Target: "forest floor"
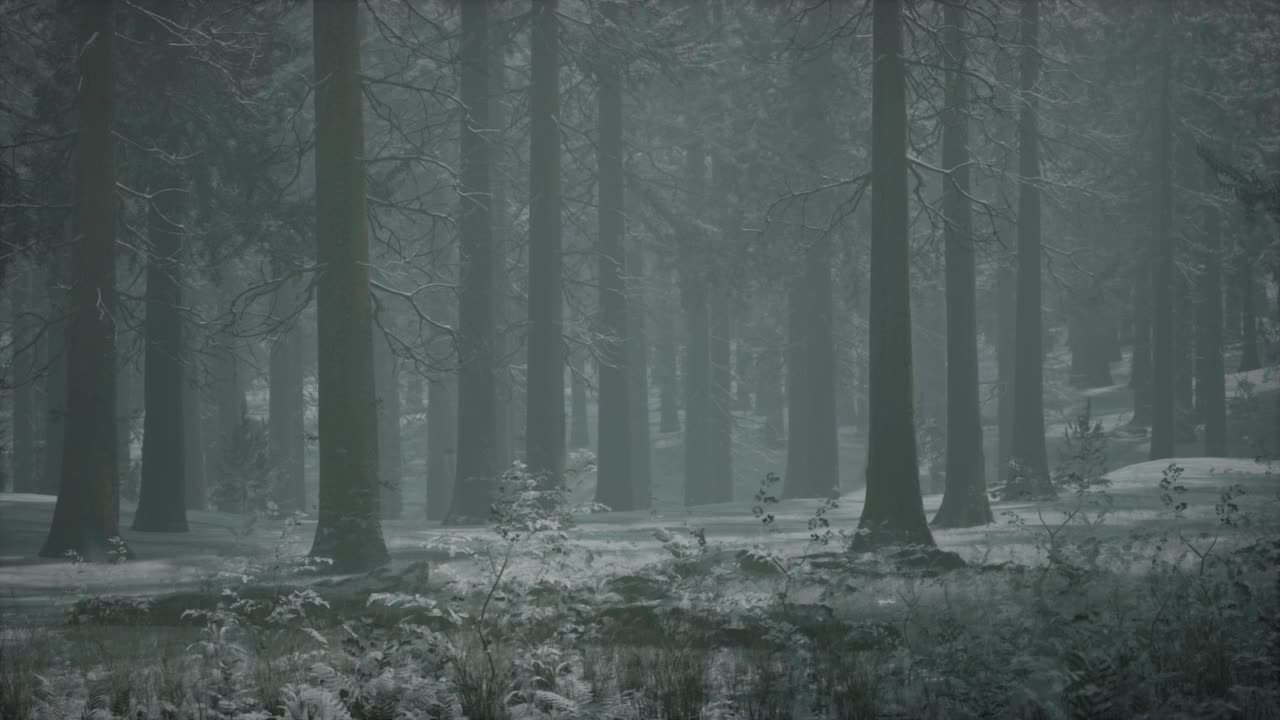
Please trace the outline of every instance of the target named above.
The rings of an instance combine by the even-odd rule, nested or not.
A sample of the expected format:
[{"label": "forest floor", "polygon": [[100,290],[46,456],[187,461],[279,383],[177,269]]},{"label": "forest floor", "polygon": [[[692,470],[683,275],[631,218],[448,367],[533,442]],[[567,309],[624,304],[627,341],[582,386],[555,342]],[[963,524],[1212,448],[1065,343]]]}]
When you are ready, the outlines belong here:
[{"label": "forest floor", "polygon": [[[1087,462],[1064,440],[1068,422],[1088,400],[1104,431],[1102,481],[1043,500],[993,503],[995,522],[980,528],[933,531],[941,553],[902,552],[854,557],[841,549],[863,510],[858,432],[842,428],[842,491],[833,501],[760,499],[781,493],[760,483],[783,458],[752,443],[758,420],[743,413],[734,454],[737,502],[688,508],[679,506],[680,434],[654,435],[655,510],[629,513],[582,513],[513,542],[490,527],[444,528],[424,522],[419,490],[406,493],[405,517],[382,525],[393,564],[369,576],[321,576],[306,560],[315,523],[195,511],[187,534],[124,533],[136,557],[112,566],[37,558],[55,503],[51,496],[0,494],[0,717],[79,717],[86,707],[110,705],[116,717],[150,717],[303,718],[677,718],[1280,717],[1280,466],[1264,459],[1187,457],[1146,463],[1146,435],[1129,430],[1129,394],[1120,375],[1115,386],[1083,393],[1057,387],[1047,424],[1051,463]],[[1275,411],[1276,369],[1227,378],[1235,410]],[[594,484],[589,452],[572,454],[571,504],[589,502]],[[925,494],[925,510],[931,517],[942,496]],[[125,504],[120,527],[129,528],[134,507]]]}]

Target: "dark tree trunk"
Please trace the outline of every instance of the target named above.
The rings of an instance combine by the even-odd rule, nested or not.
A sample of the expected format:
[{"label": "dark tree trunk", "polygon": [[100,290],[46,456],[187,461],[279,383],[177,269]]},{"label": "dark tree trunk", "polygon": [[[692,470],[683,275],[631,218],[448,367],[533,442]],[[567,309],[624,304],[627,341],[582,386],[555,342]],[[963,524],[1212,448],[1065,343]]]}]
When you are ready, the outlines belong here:
[{"label": "dark tree trunk", "polygon": [[933,523],[936,527],[968,527],[984,525],[993,520],[987,496],[980,411],[976,305],[975,253],[970,201],[968,127],[965,114],[970,94],[966,73],[967,49],[964,35],[965,11],[960,5],[946,5],[944,11],[945,38],[950,64],[947,79],[947,98],[943,134],[943,167],[949,174],[943,188],[944,211],[947,222],[945,227],[946,357],[946,458],[945,493]]},{"label": "dark tree trunk", "polygon": [[784,428],[783,373],[784,361],[780,347],[782,342],[775,328],[760,350],[755,363],[757,382],[756,396],[758,409],[764,420],[762,428],[762,441],[767,449],[780,449],[784,447]]},{"label": "dark tree trunk", "polygon": [[1227,456],[1225,378],[1223,339],[1223,316],[1221,278],[1221,229],[1218,208],[1210,203],[1204,210],[1204,231],[1203,272],[1199,279],[1199,303],[1197,377],[1197,405],[1205,426],[1204,453],[1210,457],[1223,457]]},{"label": "dark tree trunk", "polygon": [[115,227],[117,208],[113,139],[115,6],[110,0],[79,5],[80,23],[77,52],[79,74],[77,105],[79,119],[75,158],[76,191],[72,277],[66,329],[67,369],[65,447],[57,501],[48,537],[39,554],[44,558],[62,558],[70,551],[89,561],[106,560],[113,549],[110,539],[119,537],[119,479],[117,475],[114,323],[115,313]]},{"label": "dark tree trunk", "polygon": [[679,414],[679,383],[677,365],[677,350],[675,336],[675,315],[668,303],[664,300],[661,314],[656,319],[656,326],[655,371],[657,383],[659,387],[659,432],[664,433],[678,432],[681,428]]},{"label": "dark tree trunk", "polygon": [[1152,363],[1150,459],[1155,460],[1173,457],[1175,453],[1176,428],[1174,320],[1174,239],[1171,232],[1172,198],[1171,133],[1171,109],[1169,105],[1171,5],[1164,3],[1158,8],[1161,52],[1160,67],[1157,81],[1158,101],[1155,134],[1153,220],[1151,241]]},{"label": "dark tree trunk", "polygon": [[13,383],[12,464],[13,473],[12,486],[15,493],[34,493],[39,491],[36,473],[35,419],[36,415],[35,377],[38,324],[35,304],[36,296],[34,268],[29,263],[15,269],[17,276],[12,282],[13,293],[12,298],[13,329],[12,348]]},{"label": "dark tree trunk", "polygon": [[[804,379],[808,384],[806,403],[808,414],[808,479],[804,484],[809,497],[828,497],[839,488],[835,365],[834,357],[833,310],[831,268],[833,260],[831,236],[825,232],[807,242],[805,254],[805,288],[808,309],[806,318]],[[820,112],[818,105],[813,112]]]},{"label": "dark tree trunk", "polygon": [[633,509],[646,509],[652,507],[652,470],[649,379],[647,300],[643,282],[645,270],[643,249],[635,248],[627,252],[628,288],[628,322],[627,343],[630,431],[631,484],[633,489]]},{"label": "dark tree trunk", "polygon": [[381,515],[382,519],[398,519],[402,513],[402,500],[403,466],[400,424],[401,414],[398,362],[391,348],[381,333],[375,330],[374,345],[375,367],[375,378],[378,396],[378,438],[379,444],[378,463],[380,491]]},{"label": "dark tree trunk", "polygon": [[[710,294],[701,257],[697,251],[704,243],[696,223],[691,218],[683,230],[685,236],[680,244],[684,254],[680,267],[680,290],[686,337],[685,359],[682,382],[684,393],[684,498],[686,507],[711,502],[712,488],[710,443],[711,439],[712,387]],[[690,208],[702,207],[705,187],[705,149],[695,142],[686,148],[686,202]]]},{"label": "dark tree trunk", "polygon": [[47,284],[50,320],[45,331],[44,356],[46,367],[44,382],[44,459],[39,492],[50,495],[59,495],[63,475],[64,445],[67,431],[66,422],[68,411],[68,320],[73,311],[66,287],[68,279],[68,258],[66,252],[55,248],[51,252],[46,280]]},{"label": "dark tree trunk", "polygon": [[808,445],[810,412],[808,406],[808,395],[812,385],[804,379],[807,363],[807,331],[804,277],[801,273],[792,279],[787,301],[787,341],[786,364],[786,467],[784,475],[784,493],[789,497],[822,497],[828,493],[811,490],[813,474],[810,467],[811,457]]},{"label": "dark tree trunk", "polygon": [[1255,259],[1251,254],[1242,251],[1237,255],[1236,280],[1239,296],[1241,355],[1238,372],[1247,372],[1260,369],[1261,365],[1257,327],[1256,288],[1255,272],[1253,266]]},{"label": "dark tree trunk", "polygon": [[755,354],[753,350],[754,343],[747,322],[740,319],[737,321],[738,335],[734,348],[733,372],[734,390],[734,409],[743,412],[750,412],[753,408],[752,387],[752,379],[755,375],[754,360]]},{"label": "dark tree trunk", "polygon": [[443,521],[451,505],[454,487],[453,476],[456,456],[454,434],[456,427],[456,412],[454,404],[454,384],[451,378],[432,374],[427,381],[427,418],[426,511],[428,520]]},{"label": "dark tree trunk", "polygon": [[[997,463],[996,470],[997,482],[1002,486],[1008,483],[1010,462],[1012,458],[1013,384],[1014,351],[1015,347],[1016,277],[1010,258],[998,258],[996,295],[998,328],[995,347],[997,363]],[[1014,229],[1011,224],[1004,224],[1008,232],[1000,236],[1006,238],[1012,236]]]},{"label": "dark tree trunk", "polygon": [[368,272],[369,253],[365,207],[364,143],[360,78],[360,32],[359,5],[353,2],[323,2],[314,4],[315,122],[315,149],[317,262],[321,267],[317,290],[317,315],[320,472],[318,521],[311,556],[332,558],[334,572],[361,572],[387,563],[389,558],[381,531],[378,480],[378,436],[371,321],[372,313]]},{"label": "dark tree trunk", "polygon": [[[126,498],[124,488],[128,487],[132,470],[131,448],[135,408],[132,401],[135,381],[135,367],[125,352],[118,348],[117,353],[117,452],[118,472],[122,486],[121,495]],[[185,455],[190,445],[186,445],[183,450]],[[184,405],[183,415],[187,412]],[[190,421],[184,417],[185,423]]]},{"label": "dark tree trunk", "polygon": [[732,436],[731,351],[729,303],[727,291],[718,280],[709,300],[710,334],[711,396],[710,401],[708,478],[709,502],[732,502],[734,494],[732,464]]},{"label": "dark tree trunk", "polygon": [[236,471],[234,467],[245,459],[234,456],[238,450],[236,439],[241,432],[247,413],[247,404],[241,359],[232,344],[235,340],[228,333],[220,332],[217,338],[219,344],[214,351],[211,378],[214,408],[214,422],[210,432],[211,440],[206,459],[206,480],[217,486],[227,481]]},{"label": "dark tree trunk", "polygon": [[493,15],[488,24],[488,42],[489,61],[486,69],[488,77],[489,134],[484,141],[494,146],[489,152],[490,168],[489,182],[491,199],[488,204],[492,230],[493,337],[495,421],[494,449],[496,474],[500,475],[513,463],[516,444],[513,417],[513,392],[511,372],[511,344],[508,334],[510,321],[514,316],[506,262],[511,235],[511,225],[503,160],[505,147],[503,132],[507,124],[504,95],[506,91],[505,72],[506,29],[499,21],[497,8],[493,7]]},{"label": "dark tree trunk", "polygon": [[[185,444],[184,460],[186,465],[184,475],[186,486],[184,497],[187,510],[206,510],[208,502],[208,492],[205,470],[207,466],[205,456],[203,407],[194,364],[188,356],[188,361],[183,370],[183,410],[186,420],[184,424]],[[300,448],[304,439],[300,428],[297,442]],[[305,496],[304,501],[297,509],[305,509]],[[299,356],[301,352],[301,343],[298,339]],[[299,415],[301,412],[301,398],[299,398]],[[298,461],[300,466],[303,458],[300,454]]]},{"label": "dark tree trunk", "polygon": [[[306,510],[303,352],[301,332],[295,314],[300,312],[299,304],[302,300],[295,277],[283,281],[274,294],[274,317],[281,322],[289,321],[277,333],[271,345],[269,363],[269,461],[276,474],[276,503],[283,513]],[[275,274],[282,277],[291,271],[281,263],[276,263]]]},{"label": "dark tree trunk", "polygon": [[530,128],[529,273],[528,373],[527,378],[526,462],[529,472],[547,488],[563,487],[566,454],[564,384],[565,353],[562,324],[561,205],[559,102],[559,26],[556,14],[557,0],[532,0],[531,78],[529,108]]},{"label": "dark tree trunk", "polygon": [[[598,239],[597,243],[600,323],[598,370],[598,453],[596,501],[616,510],[632,510],[642,499],[634,486],[633,440],[631,403],[635,398],[629,385],[629,374],[637,370],[630,366],[628,348],[629,326],[626,274],[623,160],[623,89],[620,67],[607,59],[599,65],[598,74]],[[611,25],[617,21],[617,5],[607,4],[601,7]]]},{"label": "dark tree trunk", "polygon": [[498,432],[496,387],[495,264],[490,173],[492,165],[486,134],[492,126],[489,119],[490,67],[488,3],[462,3],[461,98],[467,111],[462,114],[461,141],[460,273],[458,353],[457,462],[453,502],[445,524],[478,524],[487,521],[495,482],[501,466],[498,460]]},{"label": "dark tree trunk", "polygon": [[870,298],[870,406],[866,482],[866,500],[852,550],[863,551],[889,545],[934,545],[924,512],[919,486],[912,378],[912,350],[910,333],[903,330],[910,325],[910,282],[907,160],[906,75],[903,56],[901,0],[873,0],[873,27],[872,176]]},{"label": "dark tree trunk", "polygon": [[1040,172],[1037,87],[1039,83],[1040,59],[1038,46],[1039,0],[1023,0],[1020,25],[1020,41],[1023,46],[1020,73],[1019,182],[1017,303],[1015,319],[1015,333],[1011,462],[1019,467],[1017,475],[1011,474],[1009,487],[1012,494],[1051,494],[1045,441],[1042,373],[1041,244]]},{"label": "dark tree trunk", "polygon": [[[139,501],[131,529],[140,532],[185,532],[189,529],[186,518],[185,441],[183,402],[183,337],[180,309],[183,296],[181,282],[184,229],[175,221],[181,217],[180,192],[157,192],[149,207],[149,245],[146,288],[144,398],[145,404]],[[158,182],[158,188],[180,187],[181,179],[165,172]]]}]

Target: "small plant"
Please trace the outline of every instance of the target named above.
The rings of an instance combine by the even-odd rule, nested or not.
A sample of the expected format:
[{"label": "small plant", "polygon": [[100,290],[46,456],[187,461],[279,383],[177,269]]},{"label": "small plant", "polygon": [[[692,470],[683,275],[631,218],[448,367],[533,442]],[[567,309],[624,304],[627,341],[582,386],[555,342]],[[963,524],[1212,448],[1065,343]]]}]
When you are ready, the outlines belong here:
[{"label": "small plant", "polygon": [[1098,486],[1110,485],[1105,478],[1106,470],[1107,437],[1100,422],[1093,420],[1091,413],[1091,402],[1086,402],[1085,407],[1073,421],[1068,422],[1064,434],[1065,447],[1059,463],[1053,472],[1052,479],[1055,485],[1079,492]]}]

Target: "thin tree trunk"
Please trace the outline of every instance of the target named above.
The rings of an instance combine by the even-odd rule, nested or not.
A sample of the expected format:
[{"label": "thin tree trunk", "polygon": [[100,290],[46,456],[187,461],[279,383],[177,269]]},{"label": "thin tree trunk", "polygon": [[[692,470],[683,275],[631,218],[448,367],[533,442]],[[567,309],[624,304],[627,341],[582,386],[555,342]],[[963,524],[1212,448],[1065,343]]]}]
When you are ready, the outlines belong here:
[{"label": "thin tree trunk", "polygon": [[807,364],[806,311],[804,277],[801,273],[791,280],[787,301],[786,398],[786,467],[784,475],[784,493],[789,497],[804,497],[825,496],[823,492],[815,493],[810,490],[813,474],[810,467],[811,456],[808,445],[810,413],[807,402],[811,385],[803,379]]},{"label": "thin tree trunk", "polygon": [[627,267],[630,279],[628,305],[627,349],[630,425],[631,484],[633,489],[633,509],[646,509],[652,507],[652,473],[648,357],[648,336],[646,320],[647,299],[643,283],[645,269],[643,250],[636,248],[629,251]]},{"label": "thin tree trunk", "polygon": [[68,406],[68,322],[72,309],[66,288],[68,264],[67,252],[54,249],[50,254],[48,272],[46,278],[50,318],[46,331],[45,354],[46,370],[44,382],[44,458],[40,492],[50,495],[58,495],[62,480]]},{"label": "thin tree trunk", "polygon": [[[680,266],[680,289],[686,337],[686,353],[682,381],[684,393],[684,499],[686,507],[707,503],[711,495],[710,434],[712,391],[710,294],[696,248],[702,247],[702,237],[696,223],[691,218],[683,230],[685,237],[681,245],[685,253]],[[705,185],[705,150],[701,144],[695,143],[686,148],[686,194],[689,207],[702,207]]]},{"label": "thin tree trunk", "polygon": [[1011,461],[1018,465],[1018,473],[1009,477],[1012,494],[1052,494],[1045,446],[1042,369],[1041,262],[1041,231],[1039,138],[1037,97],[1040,67],[1038,43],[1039,21],[1039,0],[1023,0],[1020,25],[1022,52],[1020,77],[1019,182],[1017,305],[1015,327]]},{"label": "thin tree trunk", "polygon": [[911,323],[907,160],[906,75],[903,56],[901,0],[873,0],[873,23],[872,177],[870,299],[870,416],[866,477],[866,500],[852,548],[856,552],[889,545],[934,545],[925,516],[919,486],[912,378],[911,334],[902,330]]},{"label": "thin tree trunk", "polygon": [[489,152],[490,168],[489,182],[490,192],[489,212],[492,230],[493,343],[495,418],[496,427],[494,449],[495,467],[499,474],[511,465],[516,444],[513,417],[513,393],[511,369],[511,344],[508,334],[510,321],[514,316],[506,262],[512,232],[503,162],[505,146],[503,132],[507,125],[505,72],[506,30],[500,22],[498,7],[493,7],[494,12],[488,24],[488,44],[489,60],[487,66],[488,83],[489,135],[483,140],[493,146]]},{"label": "thin tree trunk", "polygon": [[1161,56],[1158,80],[1158,100],[1154,157],[1154,183],[1151,274],[1153,316],[1152,329],[1152,363],[1150,459],[1155,460],[1173,457],[1175,453],[1176,404],[1175,400],[1174,293],[1174,241],[1171,231],[1172,201],[1171,129],[1171,109],[1169,105],[1171,5],[1163,2],[1158,9]]},{"label": "thin tree trunk", "polygon": [[114,321],[115,315],[115,227],[117,207],[114,150],[112,133],[115,89],[113,48],[115,40],[114,2],[106,0],[79,5],[80,23],[77,52],[79,72],[77,107],[79,118],[75,158],[76,189],[73,278],[67,322],[67,425],[59,490],[50,531],[39,555],[59,559],[71,551],[90,561],[106,560],[114,549],[111,540],[119,536],[119,479],[117,474]]},{"label": "thin tree trunk", "polygon": [[945,40],[948,51],[947,101],[943,133],[943,168],[949,173],[942,189],[945,216],[946,370],[946,468],[944,497],[932,523],[938,527],[969,527],[988,524],[993,518],[987,497],[980,411],[977,327],[975,253],[970,201],[968,126],[965,113],[971,99],[966,75],[967,51],[964,35],[965,15],[960,5],[945,5],[944,10]]},{"label": "thin tree trunk", "polygon": [[456,410],[454,404],[453,382],[449,379],[432,373],[428,378],[427,389],[427,410],[426,516],[429,520],[438,521],[444,520],[451,506],[454,487],[453,477],[456,453],[454,435],[456,428]]},{"label": "thin tree trunk", "polygon": [[322,268],[317,289],[317,320],[320,464],[318,521],[311,556],[331,558],[334,572],[361,572],[389,562],[379,519],[377,414],[371,324],[372,314],[368,272],[368,242],[365,207],[364,141],[360,81],[360,37],[359,4],[320,2],[313,6],[315,89],[315,150],[317,262]]},{"label": "thin tree trunk", "polygon": [[754,362],[753,339],[747,322],[739,317],[737,321],[738,336],[734,346],[734,357],[733,378],[735,391],[734,396],[734,409],[743,412],[749,412],[753,409],[752,384],[751,380],[755,375]]},{"label": "thin tree trunk", "polygon": [[769,449],[780,449],[784,447],[784,433],[783,370],[784,362],[780,348],[781,341],[775,328],[760,350],[755,363],[755,368],[757,379],[757,407],[764,420],[762,428],[762,443]]},{"label": "thin tree trunk", "polygon": [[568,449],[585,449],[590,447],[590,437],[588,415],[587,389],[585,376],[587,365],[585,352],[576,350],[571,352],[567,370],[570,374],[570,429],[568,440]]},{"label": "thin tree trunk", "polygon": [[460,256],[461,264],[458,347],[457,462],[453,503],[445,524],[476,524],[486,521],[500,465],[498,461],[495,329],[495,264],[490,176],[493,167],[485,134],[491,127],[489,115],[490,69],[488,3],[462,3],[461,93],[466,112],[462,114]]},{"label": "thin tree trunk", "polygon": [[[196,374],[196,368],[189,355],[183,369],[183,410],[186,420],[184,424],[185,448],[184,458],[186,465],[184,473],[186,488],[184,495],[187,510],[206,510],[208,503],[208,491],[205,473],[206,463],[205,457],[203,408],[200,401],[201,395]],[[304,439],[300,430],[297,442],[300,448]],[[304,503],[296,509],[305,509],[305,497]],[[302,347],[299,341],[299,354]],[[302,459],[299,455],[299,465]]]},{"label": "thin tree trunk", "polygon": [[1238,372],[1250,372],[1261,368],[1257,324],[1256,293],[1256,283],[1253,265],[1254,259],[1250,253],[1242,251],[1238,256],[1236,270],[1236,285],[1239,289],[1239,304],[1241,351],[1241,356],[1238,368]]},{"label": "thin tree trunk", "polygon": [[1222,457],[1227,456],[1225,379],[1223,336],[1223,315],[1221,279],[1221,229],[1219,212],[1217,206],[1209,203],[1204,209],[1203,273],[1200,277],[1197,368],[1197,404],[1205,426],[1204,447],[1205,456]]},{"label": "thin tree trunk", "polygon": [[[597,246],[600,319],[600,354],[596,365],[598,370],[597,485],[595,500],[615,510],[632,510],[640,499],[634,487],[633,440],[631,402],[636,399],[629,384],[629,375],[637,369],[629,366],[628,340],[629,334],[628,301],[625,280],[626,274],[623,160],[623,88],[620,68],[613,61],[603,61],[598,68],[598,232]],[[617,5],[606,4],[601,8],[611,25],[617,24]]]},{"label": "thin tree trunk", "polygon": [[556,14],[558,0],[532,0],[531,82],[529,108],[530,126],[529,279],[528,371],[527,378],[526,464],[530,473],[546,488],[563,488],[566,452],[565,435],[564,370],[567,359],[563,344],[562,311],[560,131],[557,119],[559,112],[559,26]]}]

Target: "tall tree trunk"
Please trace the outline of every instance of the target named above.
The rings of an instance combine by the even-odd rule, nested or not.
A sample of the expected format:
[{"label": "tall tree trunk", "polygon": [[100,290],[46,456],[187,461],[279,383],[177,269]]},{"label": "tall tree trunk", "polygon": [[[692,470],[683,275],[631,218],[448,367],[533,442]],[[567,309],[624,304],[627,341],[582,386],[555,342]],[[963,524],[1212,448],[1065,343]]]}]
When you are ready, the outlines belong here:
[{"label": "tall tree trunk", "polygon": [[722,280],[718,279],[709,300],[710,334],[711,395],[710,402],[709,433],[708,486],[710,502],[732,502],[734,493],[732,466],[732,436],[731,353],[729,300],[726,289],[722,285]]},{"label": "tall tree trunk", "polygon": [[1051,494],[1045,442],[1042,375],[1041,244],[1040,174],[1037,87],[1039,82],[1040,62],[1038,42],[1039,0],[1023,0],[1020,25],[1020,41],[1023,48],[1020,71],[1019,184],[1017,306],[1015,323],[1014,375],[1013,379],[1012,460],[1018,467],[1018,475],[1010,478],[1012,494]]},{"label": "tall tree trunk", "polygon": [[675,338],[675,315],[668,301],[664,300],[656,321],[655,375],[659,388],[659,432],[664,433],[678,432],[681,428],[679,414],[679,386],[677,352],[677,344]]},{"label": "tall tree trunk", "polygon": [[[628,339],[629,334],[628,301],[625,280],[626,274],[623,160],[623,87],[620,69],[616,62],[605,59],[598,67],[598,238],[597,245],[600,321],[598,370],[597,485],[595,500],[615,510],[632,510],[640,499],[633,485],[633,442],[631,402],[635,399],[628,381],[635,368],[629,366]],[[612,27],[618,20],[617,5],[605,4],[601,8]]]},{"label": "tall tree trunk", "polygon": [[[697,253],[704,240],[696,223],[691,218],[682,230],[684,236],[681,246],[684,255],[680,267],[680,290],[686,337],[686,354],[683,377],[684,403],[684,498],[686,506],[705,504],[710,499],[710,433],[712,392],[710,295],[701,256]],[[705,185],[705,150],[699,141],[686,147],[686,201],[691,208],[702,207]]]},{"label": "tall tree trunk", "polygon": [[944,497],[932,523],[938,527],[969,527],[988,524],[993,518],[987,497],[979,396],[979,370],[977,337],[975,255],[971,213],[968,132],[966,114],[970,99],[967,71],[967,48],[964,36],[965,12],[960,5],[945,5],[944,10],[945,41],[948,51],[947,96],[943,133],[943,169],[949,173],[944,181],[943,198],[945,218],[946,372],[946,468]]},{"label": "tall tree trunk", "polygon": [[[188,527],[186,516],[185,441],[183,402],[183,332],[179,308],[182,304],[182,254],[184,229],[175,222],[181,217],[180,192],[157,192],[149,207],[149,247],[146,288],[144,398],[145,404],[139,501],[131,529],[140,532],[186,532]],[[179,187],[182,179],[167,171],[158,180],[158,188]]]},{"label": "tall tree trunk", "polygon": [[459,328],[458,345],[457,463],[453,501],[445,524],[478,524],[487,520],[495,482],[500,469],[497,456],[497,399],[495,385],[495,264],[490,174],[493,166],[485,133],[492,127],[489,119],[490,68],[488,3],[462,3],[461,93],[466,112],[462,114],[461,185]]},{"label": "tall tree trunk", "polygon": [[129,483],[132,470],[131,446],[133,429],[134,407],[132,402],[135,380],[134,364],[127,358],[127,353],[118,348],[117,353],[117,452],[118,472],[122,488],[121,493],[122,497],[127,497],[125,490]]},{"label": "tall tree trunk", "polygon": [[1199,303],[1197,364],[1197,405],[1205,426],[1204,453],[1210,457],[1223,457],[1227,456],[1225,378],[1223,336],[1223,316],[1221,278],[1221,229],[1218,207],[1208,203],[1204,209],[1203,271],[1199,279]]},{"label": "tall tree trunk", "polygon": [[[273,297],[275,319],[281,322],[290,319],[279,331],[271,345],[269,363],[269,420],[268,431],[270,464],[277,474],[276,503],[282,512],[289,513],[306,510],[305,471],[305,444],[302,339],[295,314],[300,312],[299,304],[302,300],[296,278],[291,276],[281,282]],[[291,270],[278,261],[273,269],[276,276],[288,276]]]},{"label": "tall tree trunk", "polygon": [[[454,389],[456,385],[451,374],[444,378],[438,372],[428,376],[427,391],[427,451],[426,474],[426,515],[429,520],[438,521],[444,520],[452,503],[454,487],[453,474],[455,469],[456,443],[454,436],[456,429],[456,410],[454,402]],[[437,346],[448,341],[448,337],[438,332],[431,342]],[[434,312],[437,317],[447,317],[447,310],[440,301]]]},{"label": "tall tree trunk", "polygon": [[567,369],[570,374],[570,403],[571,407],[570,428],[567,447],[571,449],[585,449],[590,447],[590,438],[588,414],[588,403],[586,379],[587,357],[583,350],[575,350],[570,352],[570,358]]},{"label": "tall tree trunk", "polygon": [[528,371],[527,376],[526,464],[530,473],[546,488],[563,488],[566,451],[564,385],[565,354],[562,324],[561,201],[559,106],[559,27],[556,11],[558,0],[532,0],[531,82],[529,108],[530,126],[529,277]]},{"label": "tall tree trunk", "polygon": [[1236,273],[1236,284],[1239,296],[1239,305],[1241,352],[1238,372],[1247,372],[1258,370],[1261,366],[1257,326],[1256,289],[1256,281],[1253,265],[1255,259],[1247,249],[1247,243],[1243,241],[1237,256]]},{"label": "tall tree trunk", "polygon": [[823,497],[827,492],[810,490],[813,476],[810,465],[812,459],[808,445],[810,413],[807,402],[811,386],[804,378],[807,362],[807,330],[804,274],[799,274],[792,279],[787,298],[787,335],[785,395],[786,403],[786,467],[784,475],[784,493],[789,497]]},{"label": "tall tree trunk", "polygon": [[754,364],[757,381],[756,399],[759,412],[764,418],[761,442],[769,449],[781,449],[784,445],[784,432],[783,371],[784,361],[780,347],[782,343],[777,331],[773,329],[761,348]]},{"label": "tall tree trunk", "polygon": [[910,324],[909,223],[908,217],[906,83],[902,36],[903,0],[873,0],[872,202],[870,317],[870,404],[865,503],[852,549],[858,551],[899,544],[933,546],[933,538],[925,517],[919,485],[912,379],[912,349],[910,333],[902,330]]},{"label": "tall tree trunk", "polygon": [[59,491],[50,530],[39,555],[59,559],[71,551],[90,561],[106,560],[112,550],[111,539],[119,536],[119,479],[117,473],[114,323],[115,313],[115,228],[117,204],[113,145],[115,6],[110,0],[79,5],[80,23],[77,52],[79,75],[77,105],[79,120],[75,155],[76,199],[74,211],[73,280],[67,319],[67,417]]},{"label": "tall tree trunk", "polygon": [[398,519],[402,512],[403,463],[400,425],[401,413],[399,372],[397,360],[391,348],[381,333],[375,330],[374,344],[375,378],[378,397],[378,439],[379,443],[378,464],[380,491],[381,515],[382,519]]},{"label": "tall tree trunk", "polygon": [[35,377],[38,324],[35,305],[36,296],[34,267],[29,263],[15,269],[17,276],[13,281],[12,309],[13,319],[12,358],[14,394],[13,404],[12,445],[13,491],[20,493],[33,493],[39,490],[36,474],[35,439]]},{"label": "tall tree trunk", "polygon": [[628,289],[627,351],[630,423],[630,449],[633,509],[646,509],[652,507],[652,472],[648,358],[647,297],[644,288],[644,251],[638,247],[627,251]]},{"label": "tall tree trunk", "polygon": [[315,89],[315,150],[317,263],[322,267],[317,290],[317,316],[320,472],[318,521],[311,556],[330,558],[336,572],[361,572],[389,562],[379,519],[377,414],[371,325],[372,315],[368,270],[369,253],[365,207],[364,143],[360,78],[360,6],[354,2],[319,2],[313,6]]},{"label": "tall tree trunk", "polygon": [[63,475],[64,448],[68,410],[68,344],[70,315],[74,310],[67,289],[69,259],[66,252],[55,248],[50,253],[48,270],[46,278],[50,319],[47,327],[44,356],[47,367],[44,380],[44,453],[40,492],[49,495],[59,494]]},{"label": "tall tree trunk", "polygon": [[1154,214],[1151,241],[1151,282],[1153,311],[1152,334],[1152,418],[1150,442],[1150,459],[1155,460],[1173,457],[1175,453],[1175,434],[1176,412],[1175,394],[1174,299],[1174,240],[1171,233],[1172,193],[1170,79],[1170,38],[1172,5],[1163,2],[1158,9],[1161,56],[1157,85],[1158,95],[1153,181],[1154,187],[1153,210]]},{"label": "tall tree trunk", "polygon": [[[184,424],[185,444],[184,458],[186,465],[184,472],[186,487],[184,497],[187,510],[206,510],[208,503],[208,492],[205,470],[207,466],[205,456],[203,408],[195,364],[189,355],[183,369],[183,410],[186,420]],[[300,448],[304,440],[300,429],[297,441]],[[305,509],[305,496],[304,501],[297,509]],[[299,414],[301,411],[301,398],[299,398]],[[301,345],[299,338],[298,343],[300,355]],[[299,455],[299,465],[302,459]]]},{"label": "tall tree trunk", "polygon": [[734,345],[733,372],[734,392],[734,409],[743,412],[750,412],[753,408],[752,387],[755,374],[754,363],[755,354],[753,349],[754,343],[753,332],[746,320],[740,317],[736,319],[737,329],[737,339]]},{"label": "tall tree trunk", "polygon": [[505,148],[504,133],[507,124],[505,71],[506,29],[500,22],[498,7],[493,7],[494,12],[488,23],[488,82],[489,136],[484,141],[493,146],[489,153],[490,167],[489,183],[491,200],[488,204],[492,231],[493,342],[495,419],[494,465],[499,475],[514,461],[515,436],[513,417],[513,386],[510,366],[512,345],[508,333],[511,319],[515,317],[506,262],[512,233],[503,160]]}]

